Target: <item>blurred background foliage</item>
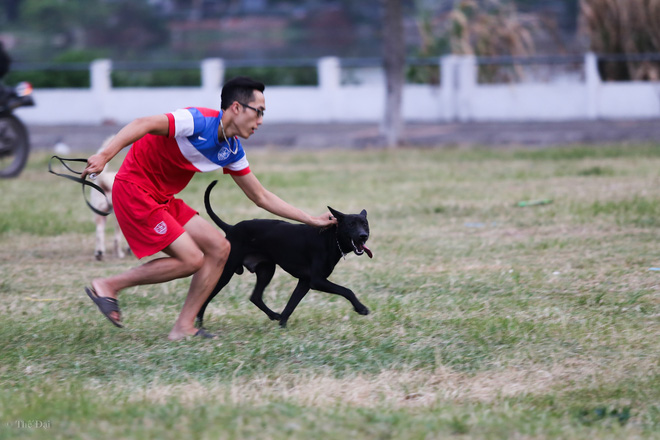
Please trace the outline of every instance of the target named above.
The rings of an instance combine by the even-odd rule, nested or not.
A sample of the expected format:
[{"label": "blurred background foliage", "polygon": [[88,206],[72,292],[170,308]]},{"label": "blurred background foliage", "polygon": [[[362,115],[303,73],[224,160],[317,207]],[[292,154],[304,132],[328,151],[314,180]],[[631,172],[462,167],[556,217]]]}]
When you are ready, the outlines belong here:
[{"label": "blurred background foliage", "polygon": [[[589,36],[591,50],[598,53],[615,54],[632,54],[655,53],[660,52],[660,0],[581,0],[581,10],[586,32]],[[656,81],[660,80],[660,62],[649,60],[639,62],[602,60],[599,64],[599,69],[602,77],[607,80],[649,80]]]},{"label": "blurred background foliage", "polygon": [[[89,87],[88,63],[93,59],[108,58],[115,62],[197,62],[204,58],[219,57],[228,61],[228,77],[236,70],[276,85],[312,85],[317,83],[315,64],[273,66],[273,60],[315,59],[326,56],[380,60],[384,50],[381,0],[138,0],[4,0],[0,9],[0,38],[8,49],[19,71],[10,74],[6,81],[30,80],[38,87]],[[444,54],[469,54],[481,57],[581,54],[589,50],[605,54],[636,54],[660,51],[660,0],[401,0],[404,13],[404,33],[408,58],[428,61],[409,64],[406,73],[408,82],[439,84],[441,73],[435,60]],[[184,67],[161,70],[119,69],[113,72],[113,85],[119,87],[142,86],[197,86],[200,82],[199,68]],[[658,80],[658,61],[610,60],[600,61],[601,72],[606,80]],[[505,66],[479,65],[479,78],[483,82],[516,81],[524,74],[516,65]],[[40,66],[36,71],[20,67],[30,64]]]}]

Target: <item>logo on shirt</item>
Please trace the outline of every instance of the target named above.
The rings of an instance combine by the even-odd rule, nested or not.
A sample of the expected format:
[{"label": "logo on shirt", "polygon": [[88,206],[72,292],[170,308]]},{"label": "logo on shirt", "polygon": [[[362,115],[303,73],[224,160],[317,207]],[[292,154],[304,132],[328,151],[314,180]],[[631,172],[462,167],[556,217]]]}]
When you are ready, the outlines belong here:
[{"label": "logo on shirt", "polygon": [[163,221],[159,222],[154,228],[154,230],[157,234],[162,235],[164,235],[167,231],[167,224]]},{"label": "logo on shirt", "polygon": [[227,159],[231,155],[231,151],[230,150],[227,146],[224,146],[219,150],[218,155],[218,160],[223,161]]}]

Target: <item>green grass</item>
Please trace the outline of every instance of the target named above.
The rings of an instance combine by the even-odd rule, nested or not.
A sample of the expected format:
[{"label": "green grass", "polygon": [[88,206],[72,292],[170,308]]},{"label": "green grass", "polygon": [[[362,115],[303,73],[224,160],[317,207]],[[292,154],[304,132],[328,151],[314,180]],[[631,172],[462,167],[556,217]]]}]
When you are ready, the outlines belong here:
[{"label": "green grass", "polygon": [[[344,299],[311,291],[282,330],[248,301],[253,275],[236,276],[208,307],[206,327],[222,335],[217,340],[169,342],[166,338],[186,295],[188,280],[129,289],[120,296],[126,329],[115,329],[98,312],[82,291],[91,278],[120,272],[137,264],[136,259],[95,261],[92,215],[82,200],[79,187],[45,172],[48,156],[35,154],[19,180],[0,180],[0,438],[273,439],[438,439],[615,439],[660,438],[660,272],[648,270],[659,266],[660,146],[651,144],[531,150],[505,149],[287,152],[249,151],[250,165],[267,188],[310,213],[321,214],[327,205],[349,214],[368,210],[374,259],[352,255],[339,263],[331,279],[352,289],[373,314],[359,317]],[[204,215],[203,191],[214,178],[220,180],[211,197],[215,211],[228,222],[271,216],[252,205],[226,175],[197,175],[181,197]],[[281,311],[296,281],[278,270],[266,293],[266,303]],[[518,201],[552,199],[551,204],[519,208]]]}]

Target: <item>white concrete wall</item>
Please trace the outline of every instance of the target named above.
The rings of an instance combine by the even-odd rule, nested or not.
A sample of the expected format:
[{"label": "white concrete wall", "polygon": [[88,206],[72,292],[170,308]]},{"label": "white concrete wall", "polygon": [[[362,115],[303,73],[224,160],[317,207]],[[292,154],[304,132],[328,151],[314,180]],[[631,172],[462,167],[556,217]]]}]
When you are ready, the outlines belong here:
[{"label": "white concrete wall", "polygon": [[470,112],[469,119],[477,121],[484,120],[558,120],[587,119],[585,85],[577,84],[547,85],[543,84],[518,84],[516,85],[480,85],[470,98]]},{"label": "white concrete wall", "polygon": [[596,105],[599,110],[599,116],[606,119],[627,118],[645,118],[649,115],[656,115],[660,114],[660,83],[636,82],[602,84],[601,89],[596,97]]},{"label": "white concrete wall", "polygon": [[[636,82],[604,83],[599,78],[594,54],[586,54],[584,66],[584,82],[493,84],[477,84],[477,60],[473,57],[446,56],[439,60],[438,65],[442,65],[442,86],[405,85],[402,112],[405,121],[443,122],[450,121],[549,121],[584,119],[660,118],[660,82]],[[87,89],[35,89],[34,96],[37,106],[16,110],[27,123],[42,124],[100,124],[106,122],[124,124],[139,116],[168,112],[184,106],[202,106],[219,109],[221,85],[224,81],[224,63],[217,58],[200,63],[202,87],[135,88],[112,88],[110,78],[112,63],[108,60],[98,60],[91,64],[91,87]],[[331,57],[318,60],[319,86],[266,86],[267,120],[275,122],[305,123],[316,122],[349,122],[380,123],[383,117],[386,89],[382,82],[362,85],[342,85],[340,60]]]}]

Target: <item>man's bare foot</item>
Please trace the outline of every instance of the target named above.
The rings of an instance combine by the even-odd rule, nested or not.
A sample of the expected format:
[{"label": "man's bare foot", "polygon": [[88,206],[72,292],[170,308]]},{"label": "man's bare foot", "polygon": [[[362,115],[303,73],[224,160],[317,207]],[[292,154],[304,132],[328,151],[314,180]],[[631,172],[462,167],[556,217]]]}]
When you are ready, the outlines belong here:
[{"label": "man's bare foot", "polygon": [[[107,283],[104,279],[99,278],[92,280],[92,287],[95,291],[98,297],[105,297],[110,298],[117,299],[117,293],[109,287]],[[121,323],[121,313],[112,311],[108,315],[114,320]]]},{"label": "man's bare foot", "polygon": [[175,325],[168,336],[168,339],[175,341],[185,339],[191,337],[200,337],[205,339],[209,339],[217,337],[215,335],[210,333],[204,329],[198,329],[193,327],[192,330],[187,331],[179,328]]},{"label": "man's bare foot", "polygon": [[174,341],[181,340],[191,336],[194,336],[196,332],[196,329],[191,332],[188,332],[174,328],[175,329],[172,329],[168,336],[168,340]]}]

